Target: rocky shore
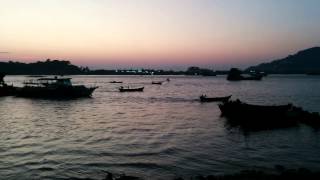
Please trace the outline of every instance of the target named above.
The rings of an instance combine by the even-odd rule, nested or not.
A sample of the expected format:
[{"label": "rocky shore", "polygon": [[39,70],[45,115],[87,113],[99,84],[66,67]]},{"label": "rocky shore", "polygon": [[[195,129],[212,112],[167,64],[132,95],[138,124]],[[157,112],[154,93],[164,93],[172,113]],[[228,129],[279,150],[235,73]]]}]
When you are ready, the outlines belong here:
[{"label": "rocky shore", "polygon": [[[314,172],[304,168],[294,169],[286,169],[285,167],[278,165],[277,164],[274,168],[274,172],[272,173],[267,172],[263,171],[253,170],[246,170],[236,173],[232,174],[220,175],[216,175],[200,176],[196,175],[192,177],[186,178],[179,177],[167,180],[280,180],[284,179],[297,180],[305,179],[303,180],[319,180],[320,178],[320,171]],[[144,179],[139,177],[124,175],[116,175],[112,173],[108,172],[106,176],[103,180],[153,180],[151,179]],[[83,180],[92,180],[94,179],[87,178],[85,179],[80,179]],[[154,179],[158,179],[160,178],[156,178]]]}]

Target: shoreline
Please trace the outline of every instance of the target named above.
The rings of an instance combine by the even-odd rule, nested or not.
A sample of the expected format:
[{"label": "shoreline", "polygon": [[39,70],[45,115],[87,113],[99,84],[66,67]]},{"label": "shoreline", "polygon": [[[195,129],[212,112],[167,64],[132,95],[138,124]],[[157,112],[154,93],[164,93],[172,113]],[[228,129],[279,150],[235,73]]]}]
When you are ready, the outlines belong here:
[{"label": "shoreline", "polygon": [[[200,175],[196,174],[192,176],[188,177],[183,177],[179,176],[170,178],[165,180],[240,180],[271,180],[294,179],[301,179],[316,180],[320,179],[320,171],[312,171],[308,169],[304,168],[292,169],[287,169],[283,166],[277,164],[274,168],[273,172],[269,172],[260,170],[256,170],[252,169],[244,170],[234,173],[218,175]],[[118,174],[105,171],[106,175],[102,180],[153,180],[150,177],[149,179],[125,174]],[[71,178],[69,179],[73,179],[82,180],[84,179],[89,180],[97,180],[92,178]],[[154,178],[157,179],[162,179],[160,178]]]}]

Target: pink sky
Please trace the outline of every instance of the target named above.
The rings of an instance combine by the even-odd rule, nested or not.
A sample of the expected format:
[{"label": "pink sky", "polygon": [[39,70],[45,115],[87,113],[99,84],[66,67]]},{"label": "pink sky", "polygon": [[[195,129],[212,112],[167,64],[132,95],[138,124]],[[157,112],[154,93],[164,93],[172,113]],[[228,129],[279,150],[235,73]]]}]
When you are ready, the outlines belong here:
[{"label": "pink sky", "polygon": [[8,53],[0,53],[0,61],[11,60],[29,62],[47,59],[66,59],[77,65],[83,65],[96,68],[113,67],[184,67],[190,65],[208,66],[216,68],[226,68],[234,65],[245,67],[249,65],[284,57],[299,50],[320,45],[320,39],[318,17],[320,16],[319,7],[320,3],[314,0],[306,1],[291,0],[259,2],[252,0],[240,0],[236,1],[228,0],[186,0],[182,1],[178,0],[139,0],[135,1],[127,0],[101,0],[97,1],[85,0],[74,1],[70,0],[2,0],[0,8],[0,52],[10,52]]}]

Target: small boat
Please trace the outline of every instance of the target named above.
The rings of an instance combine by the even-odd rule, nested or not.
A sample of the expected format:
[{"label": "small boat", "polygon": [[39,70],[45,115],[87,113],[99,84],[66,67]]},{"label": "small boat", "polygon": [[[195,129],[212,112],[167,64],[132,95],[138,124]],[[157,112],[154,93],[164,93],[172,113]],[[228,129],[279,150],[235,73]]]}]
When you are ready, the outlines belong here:
[{"label": "small boat", "polygon": [[268,105],[270,106],[248,104],[240,101],[239,99],[235,101],[226,101],[219,105],[221,112],[221,116],[226,117],[228,121],[231,126],[239,126],[244,129],[251,130],[261,130],[277,128],[281,128],[295,126],[301,123],[309,125],[313,127],[320,127],[320,117],[318,113],[312,113],[305,111],[301,108],[293,106],[292,104],[282,105]]},{"label": "small boat", "polygon": [[108,83],[124,83],[121,81],[111,81]]},{"label": "small boat", "polygon": [[91,97],[91,96],[93,92],[97,87],[87,87],[83,85],[72,85],[71,80],[71,78],[59,78],[56,76],[53,78],[40,78],[35,80],[31,80],[27,82],[24,83],[24,87],[18,89],[16,93],[16,96],[20,97],[41,98],[72,98],[87,97]]},{"label": "small boat", "polygon": [[262,119],[260,118],[264,118],[267,116],[284,116],[289,109],[292,108],[292,104],[284,105],[269,105],[271,106],[257,105],[249,104],[239,101],[241,100],[237,100],[235,101],[231,101],[223,102],[225,103],[219,105],[219,107],[222,113],[222,115],[229,117],[243,117],[250,118],[252,117]]},{"label": "small boat", "polygon": [[163,81],[152,81],[152,84],[157,85],[162,85],[163,83]]},{"label": "small boat", "polygon": [[120,92],[142,92],[144,89],[144,87],[136,88],[131,88],[127,87],[129,88],[124,88],[122,85],[119,89]]},{"label": "small boat", "polygon": [[16,94],[17,88],[12,85],[2,84],[0,84],[0,97],[3,96],[14,96]]},{"label": "small boat", "polygon": [[231,98],[231,94],[230,96],[218,97],[208,97],[205,95],[201,95],[200,97],[200,101],[203,102],[222,102],[227,101]]},{"label": "small boat", "polygon": [[0,97],[3,96],[12,96],[16,94],[17,88],[12,85],[8,85],[4,80],[5,74],[0,73]]},{"label": "small boat", "polygon": [[320,75],[320,72],[309,72],[305,74],[307,75],[311,75],[316,76]]}]

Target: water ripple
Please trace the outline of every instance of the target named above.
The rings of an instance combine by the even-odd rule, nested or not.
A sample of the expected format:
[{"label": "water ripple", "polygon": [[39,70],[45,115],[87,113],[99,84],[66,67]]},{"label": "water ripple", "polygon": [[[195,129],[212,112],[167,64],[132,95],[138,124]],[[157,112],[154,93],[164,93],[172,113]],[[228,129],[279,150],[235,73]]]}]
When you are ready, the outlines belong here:
[{"label": "water ripple", "polygon": [[[226,81],[224,75],[210,78],[204,77],[192,77],[176,76],[170,77],[171,81],[161,86],[153,86],[150,82],[155,79],[160,80],[167,78],[160,76],[147,77],[117,76],[73,76],[74,80],[88,85],[95,84],[99,87],[92,98],[63,101],[55,100],[30,99],[10,97],[0,97],[0,178],[9,179],[52,179],[85,178],[102,179],[105,175],[104,171],[119,172],[138,175],[150,179],[164,179],[181,175],[204,174],[232,172],[250,168],[272,168],[276,163],[292,168],[304,167],[317,170],[320,160],[320,133],[306,127],[300,127],[274,131],[266,131],[246,136],[239,130],[226,128],[225,119],[220,117],[220,112],[217,103],[198,103],[199,95],[218,96],[232,95],[233,99],[240,99],[250,103],[265,104],[284,104],[291,102],[310,111],[320,111],[320,95],[316,89],[320,89],[320,78],[304,76],[269,76],[259,83],[251,82],[240,82],[234,83]],[[122,80],[125,85],[140,86],[145,86],[145,91],[141,93],[118,93],[117,85],[109,84],[113,80]],[[7,80],[19,84],[27,78],[23,76],[8,76]]]}]

